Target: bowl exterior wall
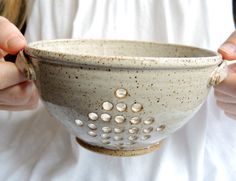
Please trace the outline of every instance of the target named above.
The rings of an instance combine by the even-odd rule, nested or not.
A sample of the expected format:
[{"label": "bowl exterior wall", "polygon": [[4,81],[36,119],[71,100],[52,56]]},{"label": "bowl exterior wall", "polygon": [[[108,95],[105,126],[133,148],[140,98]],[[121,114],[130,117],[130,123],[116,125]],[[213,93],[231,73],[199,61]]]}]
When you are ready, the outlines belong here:
[{"label": "bowl exterior wall", "polygon": [[209,89],[208,85],[211,74],[217,66],[209,66],[204,68],[190,69],[186,67],[182,69],[141,69],[133,69],[85,66],[83,65],[74,66],[55,64],[45,61],[41,61],[31,57],[31,60],[36,73],[36,85],[39,90],[42,99],[46,107],[53,116],[69,129],[71,133],[82,140],[96,146],[112,149],[121,149],[130,150],[148,147],[148,145],[155,144],[175,131],[184,125],[192,114],[197,111],[207,96]]}]

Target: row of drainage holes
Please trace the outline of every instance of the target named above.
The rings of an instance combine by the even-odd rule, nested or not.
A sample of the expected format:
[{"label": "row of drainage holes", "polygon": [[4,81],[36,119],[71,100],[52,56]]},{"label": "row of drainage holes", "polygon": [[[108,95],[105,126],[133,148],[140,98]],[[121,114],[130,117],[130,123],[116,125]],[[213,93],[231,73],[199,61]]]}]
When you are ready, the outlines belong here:
[{"label": "row of drainage holes", "polygon": [[[115,143],[114,146],[118,147],[120,149],[124,149],[125,148],[124,145],[126,145],[122,142],[118,143]],[[102,143],[105,144],[110,144],[112,143],[108,140],[102,140]],[[128,145],[133,145],[137,143],[138,142],[132,141],[129,142],[125,144]],[[156,143],[156,144],[160,144],[158,143],[160,142]]]},{"label": "row of drainage holes", "polygon": [[[119,115],[117,117],[116,115],[114,119],[117,124],[121,124],[125,122],[126,120],[127,119],[123,116]],[[133,125],[137,125],[141,123],[141,119],[138,117],[134,117],[130,119],[130,123]],[[109,114],[103,113],[105,114],[101,114],[101,119],[105,122],[107,122],[111,120],[112,118]],[[142,122],[146,125],[150,125],[155,121],[153,117],[150,117],[146,119]],[[79,119],[76,119],[75,122],[78,126],[83,126],[83,121]],[[96,121],[98,119],[97,117]]]},{"label": "row of drainage holes", "polygon": [[[101,138],[105,140],[108,140],[112,137],[108,134],[104,133],[102,135],[101,133]],[[114,141],[122,141],[123,139],[123,137],[118,135],[115,135],[113,138]],[[140,138],[143,140],[146,140],[150,138],[152,136],[150,135],[144,135]],[[129,138],[129,140],[136,140],[137,136],[135,135],[131,135]]]},{"label": "row of drainage holes", "polygon": [[[134,144],[137,142],[134,142],[138,140],[138,136],[129,136],[128,139],[130,142],[130,144]],[[144,135],[146,136],[142,136],[141,139],[142,140],[146,140],[150,138],[152,136],[148,135]],[[111,142],[111,141],[107,139],[103,139],[102,142],[105,144],[110,144]],[[116,140],[114,136],[114,141],[122,141],[123,139],[123,138],[120,140]],[[125,144],[121,142],[122,143],[118,143],[121,145]]]},{"label": "row of drainage holes", "polygon": [[[138,140],[139,137],[136,135],[130,135],[128,138],[129,141],[134,141]],[[113,138],[114,141],[121,141],[125,139],[121,136],[117,136],[116,134]],[[103,140],[109,141],[111,137],[109,136],[111,135],[107,135],[105,136],[102,134],[101,136]],[[150,138],[152,136],[150,135],[143,135],[142,137],[141,135],[141,140],[146,140]],[[88,132],[89,135],[94,137],[98,135],[94,132],[92,131],[91,131]]]},{"label": "row of drainage holes", "polygon": [[[129,128],[128,131],[131,134],[137,134],[139,132],[139,128],[135,127],[131,127],[133,128]],[[148,133],[151,133],[153,131],[153,127],[147,127],[149,128],[145,128],[141,131],[146,134]],[[102,127],[102,131],[106,133],[110,133],[112,130],[108,127]],[[89,125],[88,123],[88,127],[92,130],[96,130],[97,128],[95,124],[90,123]],[[124,128],[114,128],[114,132],[116,133],[120,133],[124,131]],[[163,127],[162,127],[158,129],[162,129],[161,128],[163,129]],[[160,130],[158,130],[160,131],[162,130]]]},{"label": "row of drainage holes", "polygon": [[[131,106],[131,110],[136,113],[136,112],[140,112],[143,108],[142,104],[138,103],[133,103]],[[116,106],[116,110],[120,112],[122,112],[126,111],[127,107],[127,105],[125,103],[121,102],[119,103],[117,103]],[[102,106],[103,110],[110,111],[112,110],[114,106],[113,105],[111,102],[105,101],[107,102],[103,102]],[[92,115],[91,118],[92,119],[96,118],[96,116],[94,115]]]},{"label": "row of drainage holes", "polygon": [[[140,130],[136,127],[133,127],[129,129],[129,133],[133,134],[138,132]],[[113,130],[109,127],[103,127],[102,130],[103,132],[108,133],[112,131]],[[95,124],[91,123],[87,125],[89,126],[88,127],[93,130],[96,130],[97,128],[97,126]],[[145,133],[149,133],[154,130],[153,129],[152,127],[151,127],[147,128],[144,128],[143,131]],[[159,132],[164,130],[166,127],[165,125],[161,125],[155,130]],[[114,128],[114,132],[116,133],[120,133],[124,131],[124,129],[122,128]],[[83,122],[81,120],[77,119],[76,118],[75,122],[77,125],[82,126],[83,126]]]},{"label": "row of drainage holes", "polygon": [[[112,116],[110,114],[104,113],[103,114],[102,113],[100,117],[103,121],[107,122],[111,120],[112,118]],[[92,112],[88,114],[88,118],[93,121],[99,120],[98,119],[99,117],[97,113]],[[116,119],[120,119],[121,122],[125,120],[125,117],[123,116],[116,116]]]},{"label": "row of drainage holes", "polygon": [[[124,143],[118,143],[114,145],[121,149],[125,147],[123,147],[124,145]],[[111,143],[111,141],[107,140],[102,140],[102,143],[106,145],[112,144]],[[129,145],[133,145],[137,142],[134,141],[130,141]]]},{"label": "row of drainage holes", "polygon": [[[137,134],[139,130],[138,128],[134,127],[132,128],[131,128],[128,130],[130,134]],[[143,131],[144,134],[150,134],[153,130],[153,128],[151,127],[147,128],[144,128]],[[109,127],[103,127],[102,129],[103,133],[111,133],[112,131],[113,130]],[[124,132],[124,128],[114,128],[114,132],[118,134]],[[88,130],[88,134],[93,137],[96,137],[97,135],[97,133],[93,130],[89,131]],[[164,130],[166,128],[164,127],[166,126],[162,125],[160,126],[155,130],[159,132]],[[133,136],[137,136],[135,135],[130,135]],[[104,135],[103,135],[104,137],[106,136]]]},{"label": "row of drainage holes", "polygon": [[[116,146],[120,149],[126,148],[124,147],[124,143],[120,142],[120,143],[113,144]],[[101,140],[102,143],[107,145],[112,143],[110,142],[112,141],[107,140]],[[134,141],[129,141],[131,142],[127,143],[127,145],[133,145],[137,143]]]}]

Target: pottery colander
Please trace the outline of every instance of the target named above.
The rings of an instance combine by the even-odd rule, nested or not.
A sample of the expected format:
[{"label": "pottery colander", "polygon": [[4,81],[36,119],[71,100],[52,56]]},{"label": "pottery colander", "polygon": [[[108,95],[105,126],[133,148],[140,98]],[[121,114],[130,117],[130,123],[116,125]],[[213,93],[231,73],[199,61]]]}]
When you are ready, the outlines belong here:
[{"label": "pottery colander", "polygon": [[227,75],[227,66],[218,53],[208,50],[187,46],[149,42],[114,40],[50,40],[31,43],[22,51],[18,55],[16,63],[18,67],[29,79],[34,80],[45,106],[52,116],[63,124],[76,139],[78,143],[88,149],[101,153],[112,155],[126,156],[144,154],[159,148],[163,139],[183,126],[199,108],[206,98],[211,86],[220,83]]}]

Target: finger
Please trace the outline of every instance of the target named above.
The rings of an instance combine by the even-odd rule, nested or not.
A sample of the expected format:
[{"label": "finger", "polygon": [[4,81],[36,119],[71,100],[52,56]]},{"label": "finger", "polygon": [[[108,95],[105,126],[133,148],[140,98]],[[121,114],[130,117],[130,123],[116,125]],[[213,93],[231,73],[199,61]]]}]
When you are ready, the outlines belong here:
[{"label": "finger", "polygon": [[230,96],[235,97],[236,95],[236,73],[229,73],[227,77],[223,82],[213,88],[217,91],[223,93]]},{"label": "finger", "polygon": [[224,103],[236,103],[236,97],[233,97],[219,91],[215,90],[214,92],[216,100]]},{"label": "finger", "polygon": [[224,112],[227,117],[228,115],[228,117],[233,119],[236,120],[236,114],[225,112]]},{"label": "finger", "polygon": [[8,62],[0,61],[0,90],[4,89],[8,87],[10,87],[19,83],[26,81],[26,78],[24,76],[18,69],[14,63]]},{"label": "finger", "polygon": [[39,97],[36,91],[31,97],[32,98],[30,98],[28,103],[24,105],[8,105],[0,104],[0,110],[16,111],[21,111],[25,110],[34,109],[37,107],[39,101]]},{"label": "finger", "polygon": [[234,103],[226,103],[218,101],[216,101],[217,105],[226,112],[228,113],[235,114],[236,112],[236,104]]},{"label": "finger", "polygon": [[22,83],[8,88],[3,90],[0,90],[0,103],[6,105],[26,105],[29,101],[31,97],[36,90],[36,89],[34,86],[33,82],[27,81]]},{"label": "finger", "polygon": [[20,50],[26,45],[26,41],[24,37],[15,25],[5,18],[0,16],[0,49],[1,49],[11,54],[15,54]]},{"label": "finger", "polygon": [[224,59],[231,60],[235,60],[236,58],[236,31],[234,31],[229,37],[221,46],[218,51],[220,52],[218,53],[221,53]]}]

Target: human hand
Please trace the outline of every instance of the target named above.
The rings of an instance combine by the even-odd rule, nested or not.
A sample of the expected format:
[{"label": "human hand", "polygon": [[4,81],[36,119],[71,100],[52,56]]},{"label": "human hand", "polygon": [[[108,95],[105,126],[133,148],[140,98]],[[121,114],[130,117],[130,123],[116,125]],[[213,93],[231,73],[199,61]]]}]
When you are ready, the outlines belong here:
[{"label": "human hand", "polygon": [[0,16],[0,74],[0,110],[20,110],[31,109],[35,108],[38,102],[39,97],[35,87],[32,81],[28,81],[19,71],[14,63],[5,61],[4,58],[7,54],[15,54],[22,49],[26,45],[26,41],[24,37],[16,27],[5,18]]},{"label": "human hand", "polygon": [[[214,87],[214,91],[216,99],[217,104],[222,110],[223,108],[224,113],[229,117],[236,119],[236,63],[233,63],[228,66],[229,69],[229,73],[227,78],[220,84]],[[224,43],[219,49],[219,53],[221,53],[223,57],[223,59],[228,60],[236,60],[236,31],[234,31],[231,35]]]}]

